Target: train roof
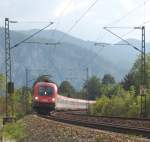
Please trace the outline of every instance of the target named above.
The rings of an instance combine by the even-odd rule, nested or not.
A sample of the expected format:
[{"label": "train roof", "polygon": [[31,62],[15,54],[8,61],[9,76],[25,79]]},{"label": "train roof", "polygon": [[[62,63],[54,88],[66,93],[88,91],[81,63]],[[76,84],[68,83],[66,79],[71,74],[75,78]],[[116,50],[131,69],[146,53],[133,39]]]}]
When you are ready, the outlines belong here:
[{"label": "train roof", "polygon": [[46,83],[52,83],[57,84],[50,79],[51,76],[47,75],[42,75],[38,77],[34,83],[33,85],[34,87],[36,83],[41,83],[39,82]]}]

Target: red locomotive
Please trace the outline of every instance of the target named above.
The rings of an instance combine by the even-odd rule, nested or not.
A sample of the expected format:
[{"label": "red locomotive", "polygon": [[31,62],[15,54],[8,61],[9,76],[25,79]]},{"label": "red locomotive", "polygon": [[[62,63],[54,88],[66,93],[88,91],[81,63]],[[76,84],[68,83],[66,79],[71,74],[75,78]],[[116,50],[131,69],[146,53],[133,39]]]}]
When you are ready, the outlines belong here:
[{"label": "red locomotive", "polygon": [[47,80],[43,80],[41,81],[37,80],[34,84],[33,89],[33,109],[37,112],[42,113],[46,113],[51,111],[55,109],[55,103],[57,95],[57,87],[55,83],[51,83],[51,82]]},{"label": "red locomotive", "polygon": [[51,111],[56,110],[84,110],[88,108],[91,104],[95,103],[95,101],[86,100],[78,99],[71,98],[62,96],[58,94],[58,92],[57,85],[51,81],[50,81],[47,79],[45,79],[45,75],[43,80],[43,75],[41,78],[40,76],[34,84],[33,89],[33,108],[36,112],[41,113],[47,114],[48,113]]}]

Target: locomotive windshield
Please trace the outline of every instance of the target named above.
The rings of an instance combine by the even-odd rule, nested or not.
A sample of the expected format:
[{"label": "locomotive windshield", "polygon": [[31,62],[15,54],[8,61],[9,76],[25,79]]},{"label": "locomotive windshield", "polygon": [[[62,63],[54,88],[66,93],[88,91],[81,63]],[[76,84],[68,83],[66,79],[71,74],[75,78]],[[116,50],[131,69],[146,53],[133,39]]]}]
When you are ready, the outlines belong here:
[{"label": "locomotive windshield", "polygon": [[51,96],[53,93],[53,88],[45,86],[40,86],[39,89],[39,95],[42,96]]}]

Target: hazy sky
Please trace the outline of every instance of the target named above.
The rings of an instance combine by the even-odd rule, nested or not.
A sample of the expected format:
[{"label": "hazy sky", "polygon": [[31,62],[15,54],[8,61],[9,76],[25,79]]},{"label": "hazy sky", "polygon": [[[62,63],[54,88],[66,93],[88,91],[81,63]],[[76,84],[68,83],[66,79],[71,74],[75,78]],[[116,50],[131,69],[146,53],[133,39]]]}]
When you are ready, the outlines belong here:
[{"label": "hazy sky", "polygon": [[[56,23],[50,28],[52,29],[56,28],[67,33],[69,29],[85,12],[96,0],[0,0],[0,24],[3,25],[4,18],[7,17],[13,20],[18,21],[18,24],[12,25],[11,26],[12,29],[25,29],[40,28],[46,25],[48,21],[53,21]],[[105,26],[137,26],[141,25],[145,21],[150,20],[150,0],[99,0],[81,20],[69,33],[74,36],[87,40],[96,40],[100,42],[114,42],[115,38],[111,34],[106,32],[103,28]],[[135,30],[135,31],[125,37],[126,38],[140,38],[141,36],[140,31]],[[132,29],[127,29],[121,30],[113,29],[113,31],[120,35],[123,35]],[[146,23],[146,33],[147,37],[150,36],[150,23]],[[121,19],[117,22],[113,22],[123,16],[125,17]],[[27,21],[41,21],[36,23]]]}]

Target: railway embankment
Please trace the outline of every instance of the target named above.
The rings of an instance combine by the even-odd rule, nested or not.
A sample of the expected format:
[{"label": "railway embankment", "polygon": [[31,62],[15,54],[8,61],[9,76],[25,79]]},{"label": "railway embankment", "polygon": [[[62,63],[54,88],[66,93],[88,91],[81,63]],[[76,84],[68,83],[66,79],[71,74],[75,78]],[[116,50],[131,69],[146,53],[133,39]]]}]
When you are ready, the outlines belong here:
[{"label": "railway embankment", "polygon": [[28,137],[23,141],[26,142],[70,142],[150,142],[150,140],[137,137],[132,135],[132,136],[110,132],[99,130],[92,129],[78,126],[67,124],[62,123],[51,120],[46,119],[35,115],[30,115],[23,118],[25,119],[22,120],[25,125]]}]

